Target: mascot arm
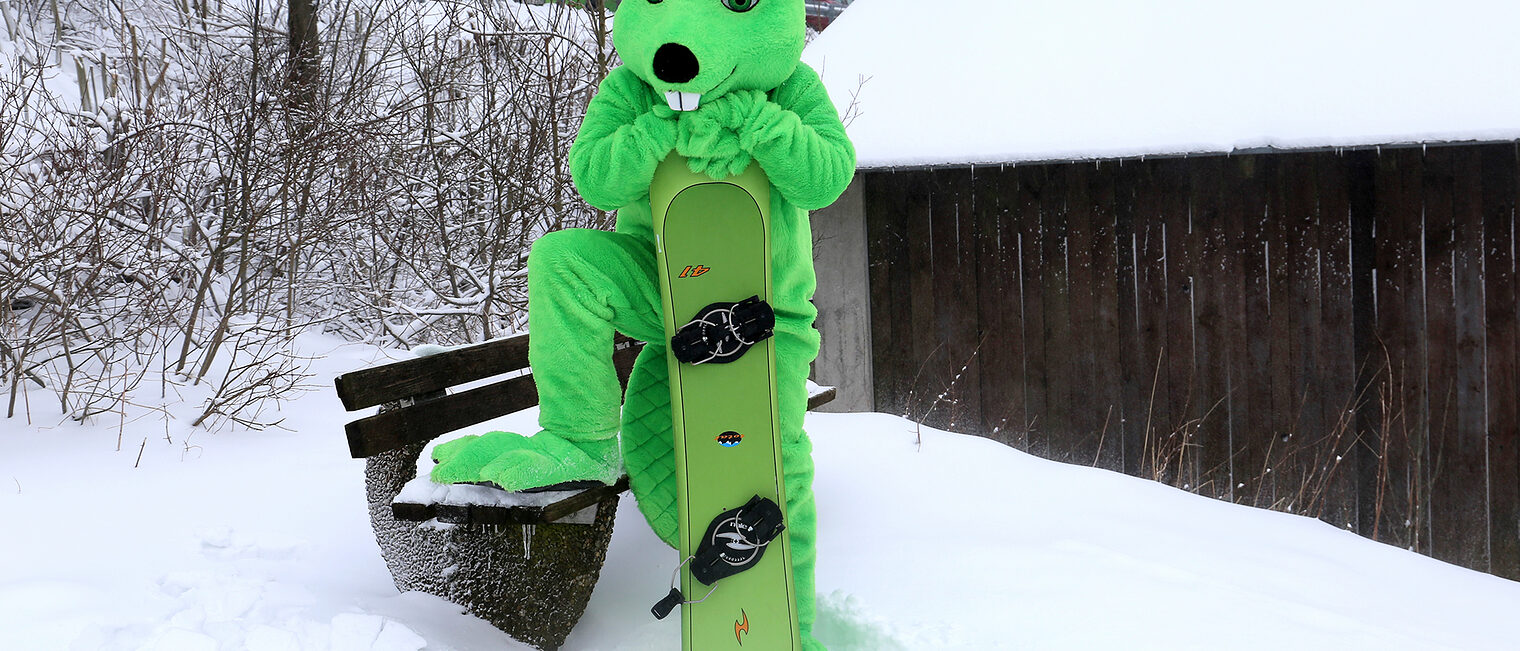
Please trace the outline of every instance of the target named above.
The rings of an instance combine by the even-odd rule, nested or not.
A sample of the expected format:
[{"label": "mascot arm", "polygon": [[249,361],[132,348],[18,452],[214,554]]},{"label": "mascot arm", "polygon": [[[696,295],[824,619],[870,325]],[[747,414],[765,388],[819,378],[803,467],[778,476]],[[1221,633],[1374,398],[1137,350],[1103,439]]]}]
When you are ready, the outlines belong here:
[{"label": "mascot arm", "polygon": [[854,147],[847,136],[836,110],[816,72],[806,65],[799,63],[793,75],[776,90],[771,101],[761,101],[740,130],[741,146],[752,153],[765,170],[775,188],[792,204],[806,210],[823,208],[833,203],[845,190],[853,177],[856,160]]},{"label": "mascot arm", "polygon": [[655,169],[674,147],[677,133],[677,124],[672,113],[661,104],[654,101],[652,91],[625,66],[613,70],[601,84],[596,95],[591,101],[569,156],[572,178],[579,193],[592,206],[605,210],[614,210],[630,204],[647,195]]}]

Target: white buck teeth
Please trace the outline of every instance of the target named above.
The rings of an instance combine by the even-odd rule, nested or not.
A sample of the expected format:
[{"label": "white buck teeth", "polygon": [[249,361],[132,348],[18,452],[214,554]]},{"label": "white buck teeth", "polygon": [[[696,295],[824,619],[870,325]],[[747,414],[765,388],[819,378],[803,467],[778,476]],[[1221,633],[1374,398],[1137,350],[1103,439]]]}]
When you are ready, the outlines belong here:
[{"label": "white buck teeth", "polygon": [[699,93],[689,93],[674,91],[670,91],[666,93],[667,103],[672,110],[680,112],[693,111],[698,108],[702,95]]}]

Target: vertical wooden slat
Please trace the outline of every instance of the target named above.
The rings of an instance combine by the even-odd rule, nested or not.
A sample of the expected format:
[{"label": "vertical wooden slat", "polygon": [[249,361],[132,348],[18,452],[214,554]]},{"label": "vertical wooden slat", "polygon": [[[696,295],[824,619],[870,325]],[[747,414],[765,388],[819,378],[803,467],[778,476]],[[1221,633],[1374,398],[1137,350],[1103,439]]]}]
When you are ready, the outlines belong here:
[{"label": "vertical wooden slat", "polygon": [[1198,259],[1194,277],[1195,325],[1195,371],[1198,382],[1198,395],[1203,412],[1189,441],[1198,464],[1198,476],[1191,488],[1203,494],[1218,495],[1226,493],[1229,480],[1230,456],[1229,428],[1230,422],[1229,367],[1229,319],[1239,311],[1229,302],[1230,286],[1238,281],[1238,271],[1230,268],[1229,252],[1234,241],[1230,236],[1228,217],[1220,203],[1228,160],[1217,157],[1195,159],[1192,169],[1191,204],[1193,235],[1197,242]]},{"label": "vertical wooden slat", "polygon": [[1398,279],[1409,299],[1399,304],[1405,326],[1400,338],[1403,350],[1406,381],[1401,386],[1407,427],[1403,438],[1405,453],[1401,475],[1405,483],[1405,519],[1407,547],[1428,554],[1427,518],[1429,491],[1428,477],[1432,461],[1429,450],[1428,378],[1426,372],[1427,346],[1425,290],[1425,259],[1423,255],[1424,212],[1422,186],[1424,159],[1422,149],[1412,147],[1394,150],[1399,169],[1398,179],[1400,202],[1397,213],[1405,231],[1403,249],[1407,254],[1407,263],[1399,265]]},{"label": "vertical wooden slat", "polygon": [[[1168,269],[1166,229],[1168,216],[1163,198],[1171,189],[1164,183],[1157,162],[1146,162],[1132,166],[1139,171],[1133,178],[1133,214],[1130,220],[1135,242],[1136,313],[1138,340],[1131,359],[1125,362],[1132,376],[1126,385],[1135,397],[1126,397],[1126,405],[1136,405],[1130,424],[1136,434],[1134,440],[1126,439],[1126,473],[1147,477],[1153,463],[1147,454],[1159,437],[1172,431],[1175,423],[1174,406],[1180,406],[1172,394],[1168,364],[1168,334],[1167,273]],[[1119,210],[1123,210],[1125,201],[1121,199]]]},{"label": "vertical wooden slat", "polygon": [[1045,425],[1043,429],[1051,446],[1050,458],[1060,461],[1072,461],[1072,439],[1079,434],[1071,403],[1075,348],[1072,338],[1068,262],[1067,190],[1071,174],[1069,165],[1052,169],[1041,197],[1040,207],[1042,228],[1041,257],[1043,276],[1042,294],[1044,321],[1046,392]]},{"label": "vertical wooden slat", "polygon": [[904,175],[903,181],[908,188],[904,207],[907,217],[908,262],[910,278],[908,286],[908,322],[912,336],[907,342],[906,367],[910,369],[908,392],[901,400],[906,414],[913,420],[923,419],[940,387],[939,380],[945,377],[948,364],[939,331],[935,297],[934,248],[934,232],[937,224],[942,218],[938,210],[933,171],[919,171]]},{"label": "vertical wooden slat", "polygon": [[1290,453],[1298,427],[1297,420],[1302,407],[1295,390],[1298,375],[1305,368],[1300,365],[1301,345],[1298,339],[1298,322],[1303,316],[1295,296],[1294,259],[1302,244],[1291,237],[1295,217],[1289,208],[1289,190],[1276,173],[1278,157],[1263,157],[1260,173],[1264,180],[1267,204],[1262,232],[1267,263],[1267,296],[1261,299],[1267,303],[1269,316],[1261,337],[1252,336],[1252,350],[1260,385],[1253,387],[1253,403],[1270,411],[1259,419],[1268,429],[1258,445],[1263,445],[1262,461],[1271,489],[1267,495],[1257,497],[1256,505],[1286,508],[1296,494],[1303,480]]},{"label": "vertical wooden slat", "polygon": [[[1119,396],[1122,419],[1120,425],[1122,439],[1119,470],[1131,475],[1140,475],[1145,439],[1144,427],[1148,414],[1148,408],[1141,384],[1149,385],[1153,355],[1146,353],[1155,343],[1152,334],[1141,334],[1141,319],[1138,238],[1136,234],[1136,217],[1141,189],[1147,178],[1149,166],[1141,161],[1131,161],[1121,166],[1116,177],[1112,199],[1115,241],[1115,314],[1118,335],[1114,357],[1119,365]],[[1152,319],[1157,310],[1145,307],[1144,313]]]},{"label": "vertical wooden slat", "polygon": [[1050,393],[1050,367],[1046,332],[1047,322],[1045,312],[1047,264],[1045,260],[1047,235],[1044,214],[1045,195],[1052,192],[1049,181],[1051,166],[1037,165],[1015,170],[1020,181],[1014,209],[1021,239],[1021,263],[1023,300],[1025,359],[1025,390],[1026,422],[1018,425],[1025,431],[1029,453],[1052,459],[1049,413]]},{"label": "vertical wooden slat", "polygon": [[1095,328],[1094,291],[1094,272],[1092,262],[1094,207],[1090,194],[1089,180],[1100,173],[1090,164],[1066,165],[1067,175],[1065,210],[1067,231],[1066,242],[1066,264],[1069,325],[1063,336],[1067,345],[1067,365],[1061,381],[1066,390],[1066,405],[1070,412],[1071,462],[1091,466],[1097,458],[1098,445],[1109,407],[1092,399],[1098,392],[1095,373],[1096,357],[1094,350]]},{"label": "vertical wooden slat", "polygon": [[1379,376],[1383,358],[1373,349],[1376,345],[1373,270],[1376,249],[1374,240],[1376,155],[1373,151],[1347,152],[1344,157],[1351,240],[1351,306],[1353,353],[1359,402],[1355,410],[1355,433],[1360,444],[1354,447],[1353,464],[1358,488],[1356,531],[1368,537],[1375,536],[1378,511],[1378,450],[1379,446],[1377,398],[1373,380]]},{"label": "vertical wooden slat", "polygon": [[891,172],[878,172],[865,175],[864,197],[868,239],[872,351],[874,375],[873,392],[876,409],[891,413],[903,413],[899,401],[905,390],[906,375],[902,367],[902,351],[908,336],[906,315],[907,299],[900,294],[907,283],[909,268],[907,257],[906,214],[902,209],[906,199],[906,186],[899,181],[899,175]]},{"label": "vertical wooden slat", "polygon": [[1156,177],[1162,197],[1161,203],[1165,229],[1164,233],[1166,298],[1166,373],[1169,390],[1166,399],[1174,406],[1171,420],[1161,424],[1148,448],[1148,455],[1155,471],[1164,482],[1177,483],[1167,472],[1184,477],[1195,486],[1197,481],[1197,456],[1189,445],[1209,409],[1202,392],[1196,364],[1196,285],[1199,279],[1200,235],[1193,225],[1193,185],[1190,170],[1194,161],[1186,158],[1156,161]]},{"label": "vertical wooden slat", "polygon": [[1128,263],[1121,265],[1115,207],[1116,182],[1122,171],[1122,163],[1110,163],[1092,169],[1088,189],[1091,212],[1088,265],[1091,278],[1092,334],[1088,345],[1092,358],[1094,415],[1098,418],[1099,440],[1094,459],[1097,466],[1118,471],[1123,469],[1124,421],[1122,358],[1119,349],[1135,345],[1132,336],[1127,338],[1121,333],[1119,321],[1120,302],[1118,285],[1121,277],[1129,278]]},{"label": "vertical wooden slat", "polygon": [[1484,279],[1483,274],[1484,227],[1481,155],[1476,148],[1465,147],[1453,150],[1453,260],[1454,326],[1456,341],[1455,440],[1438,484],[1444,484],[1448,475],[1453,483],[1450,490],[1462,492],[1464,499],[1471,499],[1463,526],[1449,534],[1474,562],[1465,566],[1486,571],[1490,569],[1488,472],[1487,463],[1487,427],[1486,400]]},{"label": "vertical wooden slat", "polygon": [[1412,524],[1419,518],[1419,485],[1412,481],[1412,468],[1423,459],[1420,451],[1422,416],[1418,397],[1424,382],[1421,343],[1423,300],[1421,282],[1421,263],[1417,247],[1421,224],[1419,196],[1408,188],[1412,178],[1418,188],[1420,161],[1419,149],[1385,150],[1379,155],[1375,180],[1376,242],[1376,354],[1382,373],[1376,413],[1381,414],[1378,422],[1379,498],[1376,502],[1379,540],[1402,546],[1417,544]]},{"label": "vertical wooden slat", "polygon": [[973,191],[974,221],[979,290],[977,312],[981,330],[978,337],[982,342],[978,357],[980,371],[981,431],[995,440],[1027,450],[1027,439],[1019,435],[1026,417],[1025,409],[1024,344],[1018,217],[1015,211],[1019,179],[1012,169],[978,169]]},{"label": "vertical wooden slat", "polygon": [[971,194],[974,171],[968,168],[938,170],[933,173],[933,219],[931,235],[933,335],[938,350],[930,351],[921,386],[921,408],[932,426],[954,431],[962,430],[979,422],[980,404],[980,366],[972,356],[978,342],[977,266],[970,238],[974,227]]},{"label": "vertical wooden slat", "polygon": [[1375,494],[1373,502],[1374,539],[1397,545],[1403,538],[1403,528],[1397,525],[1404,514],[1404,484],[1396,474],[1404,468],[1393,460],[1403,458],[1403,436],[1406,426],[1400,383],[1406,380],[1402,343],[1403,313],[1399,307],[1406,298],[1397,267],[1408,262],[1401,248],[1405,241],[1404,224],[1397,212],[1400,200],[1398,182],[1398,162],[1391,151],[1379,151],[1375,161],[1373,191],[1374,254],[1373,275],[1375,303],[1374,334],[1371,351],[1371,363],[1376,372],[1375,387],[1369,409],[1374,418],[1370,441],[1376,467],[1371,486]]},{"label": "vertical wooden slat", "polygon": [[1240,502],[1264,507],[1272,505],[1274,480],[1268,455],[1277,449],[1281,414],[1273,410],[1273,363],[1285,314],[1278,303],[1283,293],[1274,286],[1274,262],[1281,258],[1279,242],[1272,242],[1270,227],[1281,223],[1265,178],[1269,174],[1270,156],[1235,156],[1225,193],[1235,245],[1231,246],[1233,290],[1229,337],[1231,428],[1230,482],[1225,493]]},{"label": "vertical wooden slat", "polygon": [[1462,525],[1464,517],[1477,521],[1486,520],[1485,509],[1483,496],[1461,488],[1458,478],[1483,481],[1481,454],[1474,459],[1463,444],[1461,433],[1457,428],[1459,357],[1454,267],[1455,237],[1454,157],[1452,148],[1434,148],[1426,152],[1421,185],[1425,219],[1424,241],[1427,351],[1426,363],[1430,443],[1433,461],[1430,476],[1430,508],[1426,517],[1431,556],[1469,567],[1484,561],[1481,541]]},{"label": "vertical wooden slat", "polygon": [[1323,254],[1317,191],[1313,177],[1315,160],[1306,156],[1299,165],[1285,165],[1279,169],[1275,183],[1282,197],[1285,243],[1284,254],[1289,296],[1287,301],[1292,330],[1289,334],[1293,351],[1286,394],[1292,411],[1288,416],[1289,438],[1281,443],[1285,455],[1278,474],[1290,480],[1286,497],[1288,507],[1295,513],[1305,514],[1311,494],[1323,485],[1323,468],[1328,471],[1336,453],[1336,444],[1330,438],[1331,426],[1326,423],[1322,403],[1332,401],[1323,361],[1322,334],[1324,323],[1321,290],[1325,283],[1321,275],[1320,261]]},{"label": "vertical wooden slat", "polygon": [[1331,447],[1318,461],[1317,469],[1325,478],[1311,498],[1310,512],[1338,527],[1354,529],[1357,518],[1357,468],[1351,451],[1356,441],[1356,415],[1359,405],[1357,376],[1359,364],[1354,355],[1351,207],[1345,158],[1332,151],[1313,155],[1312,171],[1318,202],[1318,226],[1323,247],[1319,265],[1322,288],[1320,297],[1322,362],[1321,369],[1323,381],[1318,396]]},{"label": "vertical wooden slat", "polygon": [[1520,579],[1520,399],[1520,384],[1517,380],[1517,345],[1520,341],[1520,328],[1516,316],[1515,221],[1517,167],[1515,149],[1513,145],[1492,145],[1482,148],[1482,167],[1484,234],[1484,255],[1488,437],[1488,461],[1490,502],[1491,572],[1505,578]]}]

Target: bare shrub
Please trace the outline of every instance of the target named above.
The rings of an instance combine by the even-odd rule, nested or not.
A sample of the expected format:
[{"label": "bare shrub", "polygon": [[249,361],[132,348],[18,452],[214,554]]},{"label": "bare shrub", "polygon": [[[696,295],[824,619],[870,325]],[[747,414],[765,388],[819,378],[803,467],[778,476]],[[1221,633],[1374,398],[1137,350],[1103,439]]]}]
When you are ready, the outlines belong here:
[{"label": "bare shrub", "polygon": [[[520,330],[525,322],[525,265],[529,243],[544,232],[572,226],[608,227],[608,216],[578,201],[564,161],[590,94],[612,63],[605,12],[559,5],[529,6],[506,2],[341,2],[322,5],[317,74],[291,75],[283,2],[183,3],[167,0],[72,3],[56,16],[46,3],[6,4],[0,78],[0,371],[10,417],[37,408],[31,392],[51,393],[63,413],[78,420],[126,409],[143,381],[155,376],[162,387],[206,385],[211,397],[186,419],[203,426],[265,427],[278,422],[262,405],[300,389],[304,363],[291,349],[294,336],[313,326],[353,339],[405,345],[478,341]],[[61,68],[76,73],[78,95],[53,94],[40,80]]]}]

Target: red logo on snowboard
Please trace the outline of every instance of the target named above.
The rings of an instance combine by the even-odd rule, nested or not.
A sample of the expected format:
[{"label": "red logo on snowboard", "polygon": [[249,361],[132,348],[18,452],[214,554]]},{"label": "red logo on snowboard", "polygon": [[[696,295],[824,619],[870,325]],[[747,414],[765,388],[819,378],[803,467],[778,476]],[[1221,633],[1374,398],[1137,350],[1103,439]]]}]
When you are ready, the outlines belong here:
[{"label": "red logo on snowboard", "polygon": [[699,277],[712,270],[711,268],[700,265],[694,266],[687,266],[677,278],[694,278]]}]

